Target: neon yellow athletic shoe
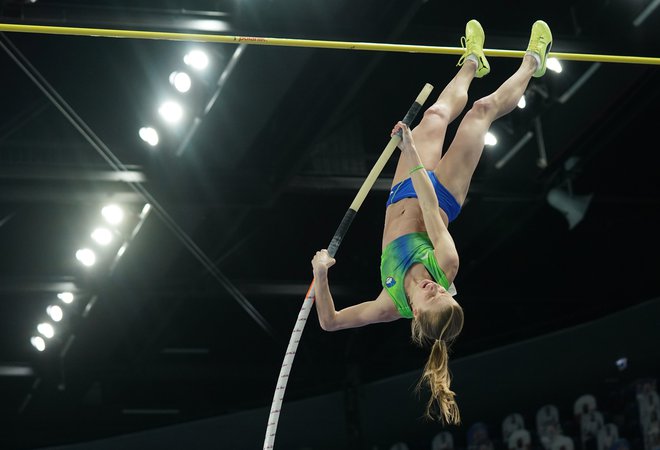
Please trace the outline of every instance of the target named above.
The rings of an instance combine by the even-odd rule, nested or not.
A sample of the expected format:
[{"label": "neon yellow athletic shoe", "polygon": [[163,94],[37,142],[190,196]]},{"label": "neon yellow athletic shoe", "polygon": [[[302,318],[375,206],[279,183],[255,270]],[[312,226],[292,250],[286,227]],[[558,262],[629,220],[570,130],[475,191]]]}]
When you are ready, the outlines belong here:
[{"label": "neon yellow athletic shoe", "polygon": [[550,29],[546,22],[539,20],[533,24],[529,43],[526,52],[534,53],[540,57],[540,63],[536,71],[533,75],[533,77],[540,77],[544,75],[546,71],[546,64],[547,56],[551,49],[552,45],[552,34]]},{"label": "neon yellow athletic shoe", "polygon": [[473,19],[466,24],[465,32],[465,36],[461,38],[461,45],[465,50],[458,63],[457,66],[462,66],[467,57],[472,54],[478,59],[478,66],[475,77],[481,78],[490,72],[490,66],[484,54],[483,47],[485,39],[485,34],[482,27],[478,21]]}]

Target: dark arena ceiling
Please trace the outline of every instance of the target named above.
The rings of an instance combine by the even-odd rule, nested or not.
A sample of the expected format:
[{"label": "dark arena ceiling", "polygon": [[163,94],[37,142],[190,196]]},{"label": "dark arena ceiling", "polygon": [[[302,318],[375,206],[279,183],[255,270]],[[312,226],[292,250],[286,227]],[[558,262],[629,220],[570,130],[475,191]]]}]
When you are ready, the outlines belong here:
[{"label": "dark arena ceiling", "polygon": [[[315,251],[327,246],[351,201],[387,142],[392,125],[401,118],[425,82],[434,85],[433,99],[455,73],[456,56],[14,33],[0,35],[0,248],[0,381],[2,424],[1,448],[33,448],[88,440],[269,406],[287,343],[312,275],[310,261]],[[660,296],[660,150],[655,132],[660,116],[660,70],[655,65],[562,61],[563,71],[530,82],[527,105],[492,125],[499,144],[486,148],[461,215],[450,227],[462,261],[456,285],[467,321],[451,357],[457,359],[601,318]],[[467,20],[477,17],[486,31],[486,48],[524,50],[532,22],[541,18],[552,26],[555,52],[659,57],[660,51],[660,10],[652,0],[582,0],[542,2],[343,1],[271,0],[179,1],[1,0],[0,22],[5,23],[412,44],[458,47]],[[411,345],[406,321],[334,333],[322,332],[313,310],[301,341],[285,398],[293,400],[340,390],[349,380],[366,383],[421,369],[428,353]],[[381,231],[395,154],[370,192],[344,240],[330,277],[338,307],[377,296]],[[100,210],[109,203],[124,207],[124,217],[110,246],[97,250],[96,265],[84,268],[76,258],[78,248],[95,248],[89,233],[104,222]],[[491,58],[491,75],[472,83],[469,104],[493,91],[520,63],[515,58]],[[177,96],[168,79],[172,72],[187,69],[182,59],[191,49],[207,52],[209,66],[193,73],[192,90]],[[42,353],[30,343],[49,306],[59,304],[64,316]],[[546,198],[553,189],[563,189],[586,213],[574,227]],[[184,109],[180,123],[169,126],[157,114],[162,102],[179,99]],[[140,140],[139,129],[150,126],[159,132],[158,146]],[[75,301],[66,305],[56,296],[72,291]]]}]

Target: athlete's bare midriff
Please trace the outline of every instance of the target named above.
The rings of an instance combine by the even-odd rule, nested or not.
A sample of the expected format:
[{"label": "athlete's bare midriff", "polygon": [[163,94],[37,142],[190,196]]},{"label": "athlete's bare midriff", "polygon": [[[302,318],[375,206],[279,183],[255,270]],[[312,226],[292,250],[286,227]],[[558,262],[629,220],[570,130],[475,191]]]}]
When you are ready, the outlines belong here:
[{"label": "athlete's bare midriff", "polygon": [[[385,221],[382,244],[382,250],[393,240],[403,235],[416,232],[423,232],[427,231],[424,223],[422,211],[416,198],[405,198],[387,207],[385,217]],[[439,208],[442,219],[446,227],[448,224],[448,218],[445,212]]]}]

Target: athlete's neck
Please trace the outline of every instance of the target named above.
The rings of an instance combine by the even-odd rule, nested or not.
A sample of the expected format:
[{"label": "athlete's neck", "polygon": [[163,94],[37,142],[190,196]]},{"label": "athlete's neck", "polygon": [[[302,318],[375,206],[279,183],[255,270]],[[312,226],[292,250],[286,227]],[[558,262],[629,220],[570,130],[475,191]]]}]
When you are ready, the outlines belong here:
[{"label": "athlete's neck", "polygon": [[407,296],[409,304],[415,287],[423,280],[435,280],[432,276],[424,266],[424,265],[420,263],[416,263],[411,266],[407,272],[404,279],[404,286]]}]

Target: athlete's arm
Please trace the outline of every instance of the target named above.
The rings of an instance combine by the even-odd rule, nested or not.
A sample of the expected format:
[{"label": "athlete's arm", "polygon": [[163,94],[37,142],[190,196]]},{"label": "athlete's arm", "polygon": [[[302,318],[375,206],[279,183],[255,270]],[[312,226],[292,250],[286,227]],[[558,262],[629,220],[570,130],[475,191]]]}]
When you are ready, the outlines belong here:
[{"label": "athlete's arm", "polygon": [[333,299],[330,290],[328,280],[328,270],[336,261],[330,257],[327,250],[318,251],[312,261],[315,283],[315,303],[320,325],[325,331],[335,331],[343,329],[362,327],[369,324],[393,321],[401,317],[398,313],[393,303],[389,298],[387,293],[383,290],[375,300],[364,302],[336,311]]},{"label": "athlete's arm", "polygon": [[[449,279],[452,281],[458,269],[458,257],[454,242],[441,216],[435,191],[426,169],[412,170],[411,178],[423,216],[424,223],[434,248],[434,252],[438,263]],[[393,134],[402,128],[402,142],[400,146],[402,153],[409,163],[410,167],[416,168],[424,165],[416,149],[411,131],[403,122],[399,122],[393,130]]]}]

